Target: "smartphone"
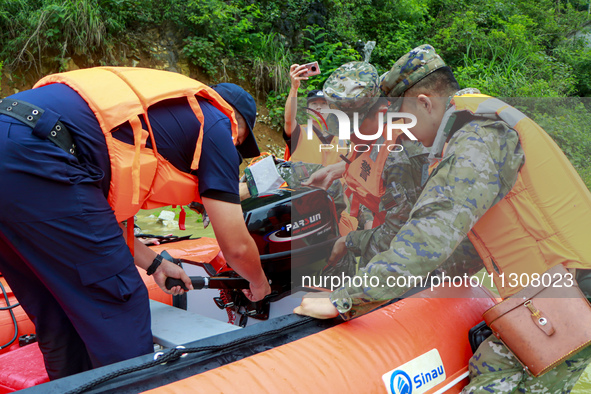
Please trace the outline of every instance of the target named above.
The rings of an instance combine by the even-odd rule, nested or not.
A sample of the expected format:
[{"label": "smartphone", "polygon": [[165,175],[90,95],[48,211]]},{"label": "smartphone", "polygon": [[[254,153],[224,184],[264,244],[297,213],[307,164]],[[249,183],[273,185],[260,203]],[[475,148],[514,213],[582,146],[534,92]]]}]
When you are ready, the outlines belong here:
[{"label": "smartphone", "polygon": [[307,77],[317,75],[321,73],[318,63],[319,62],[313,62],[311,63],[305,64],[303,65],[307,68],[307,72],[302,73],[301,76],[303,76]]}]

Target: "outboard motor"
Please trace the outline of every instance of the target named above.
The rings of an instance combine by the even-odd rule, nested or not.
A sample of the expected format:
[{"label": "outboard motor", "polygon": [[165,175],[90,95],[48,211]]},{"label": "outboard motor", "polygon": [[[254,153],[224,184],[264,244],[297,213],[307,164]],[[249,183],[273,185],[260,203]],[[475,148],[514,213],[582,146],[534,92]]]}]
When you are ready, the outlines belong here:
[{"label": "outboard motor", "polygon": [[239,325],[245,326],[249,317],[262,320],[268,319],[271,302],[276,301],[290,294],[301,281],[302,275],[312,275],[319,274],[325,265],[334,244],[339,237],[338,222],[334,203],[331,197],[322,189],[306,188],[302,187],[295,189],[281,188],[244,200],[242,206],[246,225],[258,248],[263,269],[271,283],[272,294],[263,300],[255,303],[250,302],[240,290],[220,290],[220,299],[215,300],[219,307],[230,305],[233,312],[240,316]]},{"label": "outboard motor", "polygon": [[339,235],[337,216],[333,199],[322,189],[302,187],[295,189],[281,188],[244,200],[242,206],[245,221],[248,230],[257,245],[263,269],[270,282],[272,294],[260,301],[254,303],[247,299],[240,289],[248,287],[248,282],[227,266],[222,270],[211,264],[201,264],[210,277],[192,277],[194,288],[220,288],[220,297],[213,298],[217,306],[228,311],[230,323],[240,314],[239,326],[245,326],[249,317],[265,320],[269,317],[270,303],[279,300],[295,291],[302,282],[302,275],[312,276],[320,274]]},{"label": "outboard motor", "polygon": [[249,232],[257,244],[264,271],[269,275],[286,274],[290,272],[294,274],[311,273],[315,272],[314,263],[324,262],[329,256],[335,241],[339,237],[338,224],[334,203],[332,199],[323,189],[299,188],[297,189],[278,189],[256,197],[250,198],[242,202],[245,221]]}]

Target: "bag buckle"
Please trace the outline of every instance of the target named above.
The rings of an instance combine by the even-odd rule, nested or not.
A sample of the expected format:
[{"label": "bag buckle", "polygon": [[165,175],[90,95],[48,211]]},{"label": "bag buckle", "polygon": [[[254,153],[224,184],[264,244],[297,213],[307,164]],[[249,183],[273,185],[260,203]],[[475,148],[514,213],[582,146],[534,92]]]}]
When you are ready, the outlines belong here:
[{"label": "bag buckle", "polygon": [[536,308],[531,299],[526,301],[523,305],[529,309],[531,313],[531,317],[533,321],[546,335],[551,336],[555,331],[553,326],[545,315],[540,310]]}]

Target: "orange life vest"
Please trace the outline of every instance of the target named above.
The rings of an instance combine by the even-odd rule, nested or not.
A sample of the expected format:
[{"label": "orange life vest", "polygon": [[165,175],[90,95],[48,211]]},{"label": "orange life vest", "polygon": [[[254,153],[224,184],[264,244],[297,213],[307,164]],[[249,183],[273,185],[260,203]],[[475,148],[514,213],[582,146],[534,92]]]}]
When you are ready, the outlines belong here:
[{"label": "orange life vest", "polygon": [[[358,217],[360,205],[364,205],[373,213],[374,217],[372,229],[384,223],[387,211],[380,211],[379,205],[385,190],[382,174],[388,157],[391,152],[387,148],[387,146],[380,146],[377,144],[367,151],[355,154],[350,164],[347,164],[343,177],[345,184],[345,193],[351,200],[351,216]],[[395,142],[402,133],[402,130],[395,130],[392,138]],[[372,159],[372,151],[377,153]]]},{"label": "orange life vest", "polygon": [[[168,205],[183,205],[200,200],[198,189],[198,181],[195,176],[179,171],[158,153],[155,141],[147,114],[148,108],[153,104],[169,99],[185,97],[201,125],[201,129],[195,149],[191,169],[195,170],[199,167],[203,137],[204,117],[196,97],[200,97],[208,100],[231,120],[233,141],[237,141],[237,124],[232,107],[223,100],[219,94],[207,86],[184,75],[165,71],[140,68],[110,67],[98,67],[50,75],[40,80],[33,88],[55,83],[63,83],[75,90],[87,103],[96,117],[105,136],[110,159],[111,177],[108,200],[119,222],[134,216],[140,209],[150,209]],[[129,145],[114,138],[112,134],[116,132],[117,126],[129,121],[134,135],[134,145]],[[152,150],[145,147],[147,138],[151,138]],[[140,118],[144,120],[148,130],[143,130]]]},{"label": "orange life vest", "polygon": [[[345,150],[342,144],[339,144],[338,138],[332,137],[330,144],[332,144],[334,148],[320,150],[320,146],[324,144],[316,134],[315,132],[312,132],[312,139],[307,139],[306,125],[300,125],[300,131],[296,147],[289,157],[289,160],[294,162],[299,161],[307,163],[319,164],[326,166],[337,163],[341,161],[340,155],[342,154],[346,156],[349,150]],[[337,146],[334,146],[336,140]],[[336,150],[338,145],[340,149]]]},{"label": "orange life vest", "polygon": [[[589,239],[589,228],[591,224],[591,194],[566,157],[548,134],[524,114],[500,100],[479,94],[470,94],[453,97],[452,103],[455,111],[467,111],[475,116],[497,116],[518,132],[525,157],[525,163],[520,170],[515,185],[503,199],[488,210],[472,229],[468,235],[493,278],[501,296],[506,297],[517,292],[533,278],[532,274],[541,274],[556,265],[563,264],[568,268],[591,268],[591,243]],[[517,284],[511,279],[517,278]]]},{"label": "orange life vest", "polygon": [[[345,193],[351,200],[351,206],[350,215],[354,217],[358,217],[361,204],[368,208],[374,215],[373,227],[375,228],[384,222],[386,211],[380,212],[379,205],[381,198],[385,192],[385,188],[383,184],[382,175],[387,158],[390,153],[385,146],[381,146],[378,152],[377,147],[373,147],[369,151],[358,154],[354,157],[351,163],[347,165],[343,177],[346,186]],[[372,159],[372,151],[376,150],[375,159]]]}]

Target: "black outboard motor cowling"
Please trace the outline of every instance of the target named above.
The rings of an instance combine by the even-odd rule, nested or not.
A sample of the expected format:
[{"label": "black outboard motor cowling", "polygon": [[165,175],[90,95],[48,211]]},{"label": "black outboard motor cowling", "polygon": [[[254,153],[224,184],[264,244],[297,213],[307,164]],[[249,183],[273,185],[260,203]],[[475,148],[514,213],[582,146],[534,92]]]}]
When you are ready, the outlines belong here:
[{"label": "black outboard motor cowling", "polygon": [[258,196],[250,198],[242,202],[242,207],[247,228],[257,245],[265,273],[286,273],[293,269],[303,269],[310,264],[319,260],[328,258],[335,241],[339,238],[338,223],[334,203],[331,197],[322,189],[306,188],[302,187],[297,189],[277,189]]}]

